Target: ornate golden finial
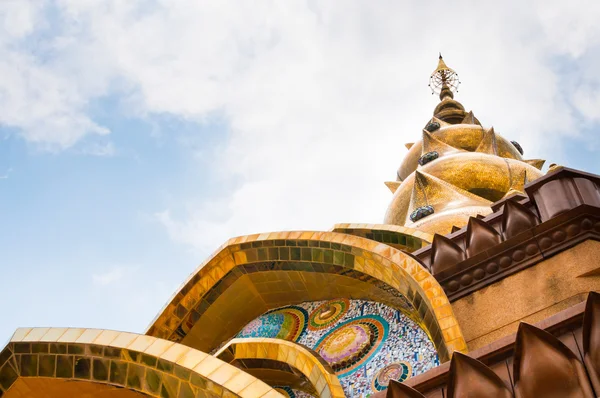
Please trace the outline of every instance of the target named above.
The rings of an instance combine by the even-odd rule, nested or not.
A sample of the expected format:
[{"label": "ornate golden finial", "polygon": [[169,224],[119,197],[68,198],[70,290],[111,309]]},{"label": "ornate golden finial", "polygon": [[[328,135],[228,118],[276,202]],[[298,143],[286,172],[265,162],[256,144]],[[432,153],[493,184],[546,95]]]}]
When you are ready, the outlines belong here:
[{"label": "ornate golden finial", "polygon": [[430,77],[429,86],[432,91],[432,95],[436,93],[440,95],[440,101],[447,97],[453,98],[453,92],[458,92],[458,87],[460,83],[458,75],[455,71],[446,65],[440,52],[439,57],[438,65]]},{"label": "ornate golden finial", "polygon": [[454,100],[454,92],[458,92],[458,87],[460,83],[458,75],[455,71],[447,66],[440,53],[437,67],[430,76],[429,82],[429,86],[433,94],[439,94],[440,102],[434,111],[434,116],[443,121],[450,124],[457,124],[462,122],[466,115],[464,108],[460,103]]}]

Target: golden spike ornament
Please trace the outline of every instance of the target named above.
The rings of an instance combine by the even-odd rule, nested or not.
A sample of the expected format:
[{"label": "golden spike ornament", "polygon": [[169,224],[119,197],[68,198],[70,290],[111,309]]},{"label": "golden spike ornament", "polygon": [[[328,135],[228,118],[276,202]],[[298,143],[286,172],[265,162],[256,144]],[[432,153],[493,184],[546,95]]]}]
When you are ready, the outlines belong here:
[{"label": "golden spike ornament", "polygon": [[498,155],[498,147],[495,133],[493,127],[485,131],[481,142],[475,151],[494,155]]},{"label": "golden spike ornament", "polygon": [[393,193],[395,193],[401,183],[397,181],[386,181],[385,184],[390,190]]},{"label": "golden spike ornament", "polygon": [[540,170],[541,170],[545,162],[545,160],[541,159],[530,159],[528,160],[524,160],[524,162],[533,166]]},{"label": "golden spike ornament", "polygon": [[437,152],[440,156],[446,154],[461,152],[461,150],[449,145],[438,139],[426,130],[422,130],[422,150],[421,154],[424,155],[433,151]]}]

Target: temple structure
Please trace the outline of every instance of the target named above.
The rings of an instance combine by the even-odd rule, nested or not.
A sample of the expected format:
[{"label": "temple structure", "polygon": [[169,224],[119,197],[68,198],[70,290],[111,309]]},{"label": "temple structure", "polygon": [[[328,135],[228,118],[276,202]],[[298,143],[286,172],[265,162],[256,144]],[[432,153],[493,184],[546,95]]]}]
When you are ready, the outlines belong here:
[{"label": "temple structure", "polygon": [[267,397],[594,397],[600,394],[600,295],[592,292],[600,288],[600,177],[555,165],[542,173],[543,159],[524,159],[522,146],[486,127],[454,98],[459,82],[457,73],[447,66],[441,57],[430,79],[430,87],[441,99],[416,142],[407,144],[408,151],[397,172],[397,179],[386,183],[393,195],[382,224],[337,224],[329,231],[298,231],[265,233],[229,239],[192,273],[143,334],[76,328],[19,328],[0,354],[0,398],[33,397]]}]

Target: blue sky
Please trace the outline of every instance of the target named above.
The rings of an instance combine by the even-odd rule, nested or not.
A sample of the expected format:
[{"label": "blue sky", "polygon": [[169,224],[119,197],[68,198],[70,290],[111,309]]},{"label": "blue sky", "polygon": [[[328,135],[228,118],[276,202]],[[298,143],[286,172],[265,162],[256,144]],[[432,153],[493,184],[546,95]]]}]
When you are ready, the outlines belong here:
[{"label": "blue sky", "polygon": [[594,18],[600,11],[594,1],[477,4],[460,1],[446,13],[449,22],[442,24],[432,17],[443,3],[382,1],[377,7],[360,1],[320,3],[311,1],[203,2],[192,0],[153,1],[7,0],[0,2],[0,255],[0,299],[6,312],[0,325],[0,340],[5,339],[19,326],[84,326],[142,332],[189,273],[229,237],[262,231],[296,229],[327,229],[339,222],[381,222],[391,195],[382,182],[392,179],[405,151],[403,143],[415,141],[436,104],[426,85],[440,50],[464,82],[456,98],[500,134],[520,142],[529,156],[600,174],[600,132],[600,28]]}]

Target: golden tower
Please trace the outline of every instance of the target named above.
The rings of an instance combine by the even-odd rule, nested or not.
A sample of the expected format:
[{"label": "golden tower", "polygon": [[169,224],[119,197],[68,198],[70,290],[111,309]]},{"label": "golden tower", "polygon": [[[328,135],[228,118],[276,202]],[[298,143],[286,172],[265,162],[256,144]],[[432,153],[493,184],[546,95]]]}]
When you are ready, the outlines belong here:
[{"label": "golden tower", "polygon": [[462,104],[455,100],[453,92],[457,90],[459,82],[457,73],[447,66],[440,54],[438,66],[430,76],[430,86],[432,91],[439,94],[440,102],[434,110],[432,119],[427,122],[422,131],[422,140],[407,145],[409,151],[398,169],[396,183],[385,183],[395,193],[386,213],[384,223],[409,227],[430,233],[446,234],[457,228],[465,227],[470,217],[489,215],[492,211],[489,205],[503,198],[515,194],[523,194],[524,184],[541,176],[542,160],[524,160],[521,147],[518,143],[506,139],[494,131],[494,127],[484,128],[472,112],[466,112]]}]

